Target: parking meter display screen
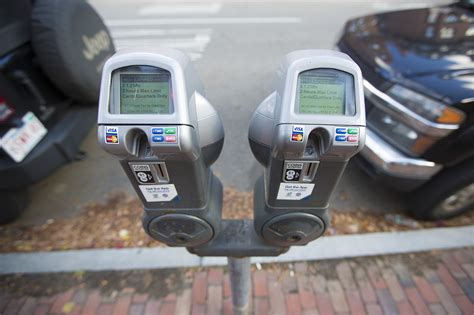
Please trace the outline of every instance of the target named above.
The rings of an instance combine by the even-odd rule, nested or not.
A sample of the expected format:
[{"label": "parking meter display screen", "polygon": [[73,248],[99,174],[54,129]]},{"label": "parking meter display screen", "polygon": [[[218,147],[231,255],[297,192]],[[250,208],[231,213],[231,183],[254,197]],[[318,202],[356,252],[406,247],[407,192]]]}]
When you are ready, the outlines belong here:
[{"label": "parking meter display screen", "polygon": [[[325,69],[318,69],[303,72],[299,75],[298,82],[297,100],[298,112],[301,114],[326,115],[345,115],[349,114],[347,109],[351,112],[350,108],[346,109],[348,101],[348,90],[353,89],[353,80],[351,75],[337,70]],[[349,94],[353,94],[350,90]]]},{"label": "parking meter display screen", "polygon": [[171,114],[170,97],[170,75],[165,73],[148,73],[138,74],[122,73],[120,76],[120,114]]}]

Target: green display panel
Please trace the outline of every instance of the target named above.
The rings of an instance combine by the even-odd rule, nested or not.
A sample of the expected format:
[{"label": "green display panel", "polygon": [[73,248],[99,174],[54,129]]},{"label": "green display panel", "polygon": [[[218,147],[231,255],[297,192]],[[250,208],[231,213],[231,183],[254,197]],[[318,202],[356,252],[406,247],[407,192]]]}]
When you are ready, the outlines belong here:
[{"label": "green display panel", "polygon": [[329,115],[344,115],[345,109],[345,95],[346,85],[345,80],[335,77],[312,75],[300,75],[299,82],[299,113],[304,114]]},{"label": "green display panel", "polygon": [[170,97],[170,76],[167,74],[120,74],[120,114],[171,114]]}]

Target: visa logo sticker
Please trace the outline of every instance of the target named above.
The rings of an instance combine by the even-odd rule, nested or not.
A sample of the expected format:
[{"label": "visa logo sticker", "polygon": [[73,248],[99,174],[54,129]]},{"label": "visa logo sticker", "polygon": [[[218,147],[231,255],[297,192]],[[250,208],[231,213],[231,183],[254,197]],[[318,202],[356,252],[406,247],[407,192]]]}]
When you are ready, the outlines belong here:
[{"label": "visa logo sticker", "polygon": [[296,142],[302,142],[304,138],[304,126],[302,125],[293,125],[291,136],[291,141]]},{"label": "visa logo sticker", "polygon": [[109,144],[118,144],[119,142],[119,134],[118,127],[116,127],[106,126],[106,133],[105,142]]},{"label": "visa logo sticker", "polygon": [[117,134],[118,136],[118,128],[116,127],[106,126],[106,133],[109,134]]}]

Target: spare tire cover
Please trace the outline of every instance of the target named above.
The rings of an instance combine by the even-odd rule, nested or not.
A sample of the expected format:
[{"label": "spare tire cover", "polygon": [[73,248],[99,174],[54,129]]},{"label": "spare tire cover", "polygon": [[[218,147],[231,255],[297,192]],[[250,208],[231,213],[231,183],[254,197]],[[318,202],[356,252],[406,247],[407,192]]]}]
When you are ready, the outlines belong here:
[{"label": "spare tire cover", "polygon": [[109,32],[101,18],[85,0],[35,0],[32,12],[32,43],[33,49],[38,58],[41,67],[53,83],[64,93],[71,98],[84,101],[97,102],[99,94],[102,68],[106,60],[114,53],[115,49]]}]

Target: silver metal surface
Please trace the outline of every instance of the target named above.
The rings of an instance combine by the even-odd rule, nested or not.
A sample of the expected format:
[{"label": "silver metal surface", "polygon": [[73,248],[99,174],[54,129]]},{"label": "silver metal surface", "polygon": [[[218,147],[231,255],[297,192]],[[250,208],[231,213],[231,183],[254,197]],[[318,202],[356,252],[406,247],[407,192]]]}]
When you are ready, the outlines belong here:
[{"label": "silver metal surface", "polygon": [[233,315],[243,315],[249,313],[249,308],[251,288],[250,271],[250,257],[240,258],[227,257],[229,270],[232,295]]},{"label": "silver metal surface", "polygon": [[460,127],[456,124],[442,124],[431,121],[410,110],[406,107],[388,95],[376,88],[366,80],[363,81],[365,97],[381,110],[394,116],[401,121],[412,127],[418,131],[422,132],[422,133],[436,137],[443,137]]},{"label": "silver metal surface", "polygon": [[364,149],[361,152],[362,156],[378,169],[390,175],[407,178],[422,179],[429,179],[441,170],[442,166],[430,161],[408,157],[395,149],[372,131],[369,129],[366,130],[366,140]]}]

